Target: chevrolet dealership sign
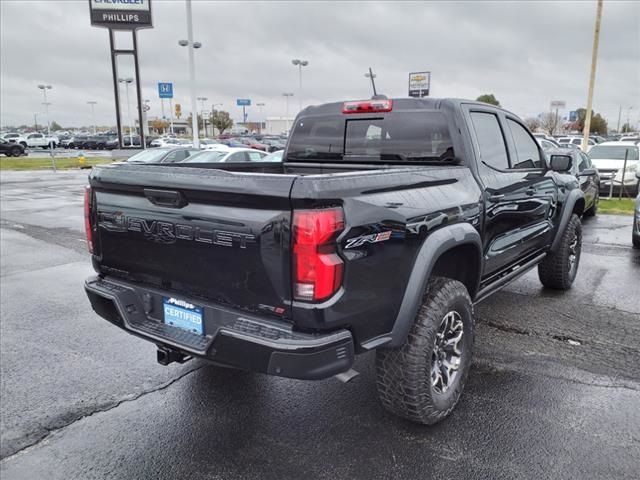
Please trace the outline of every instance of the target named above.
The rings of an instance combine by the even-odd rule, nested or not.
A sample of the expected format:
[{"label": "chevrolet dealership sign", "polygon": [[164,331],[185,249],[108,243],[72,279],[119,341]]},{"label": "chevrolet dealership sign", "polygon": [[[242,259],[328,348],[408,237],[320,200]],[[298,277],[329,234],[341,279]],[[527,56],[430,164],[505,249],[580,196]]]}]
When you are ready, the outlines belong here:
[{"label": "chevrolet dealership sign", "polygon": [[116,29],[132,29],[152,27],[151,8],[151,0],[89,0],[91,19],[91,24],[94,26],[106,27]]}]

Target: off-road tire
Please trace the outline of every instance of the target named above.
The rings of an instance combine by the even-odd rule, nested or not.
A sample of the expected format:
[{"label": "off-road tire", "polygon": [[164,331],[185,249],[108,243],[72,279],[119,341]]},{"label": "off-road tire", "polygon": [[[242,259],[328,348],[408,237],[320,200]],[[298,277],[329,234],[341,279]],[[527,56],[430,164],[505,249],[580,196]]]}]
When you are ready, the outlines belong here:
[{"label": "off-road tire", "polygon": [[22,155],[23,150],[19,147],[12,147],[10,151],[10,155],[7,156],[9,156],[18,157]]},{"label": "off-road tire", "polygon": [[587,217],[592,217],[596,215],[597,214],[599,199],[599,193],[596,193],[596,197],[593,205],[588,209],[584,212],[584,216]]},{"label": "off-road tire", "polygon": [[[562,235],[559,248],[554,252],[550,252],[538,266],[538,275],[541,282],[545,287],[560,290],[566,290],[570,288],[577,274],[581,254],[582,236],[582,226],[578,215],[573,213]],[[572,254],[572,246],[574,239],[578,240],[576,246],[574,247],[576,258],[574,267],[572,268],[570,262],[570,257]]]},{"label": "off-road tire", "polygon": [[[465,286],[461,282],[441,277],[435,277],[429,282],[420,307],[406,341],[399,349],[379,349],[376,353],[377,387],[379,398],[384,408],[394,414],[414,422],[429,425],[437,423],[447,417],[457,404],[465,385],[472,358],[475,326],[473,304]],[[455,311],[460,315],[463,324],[462,353],[458,370],[447,390],[439,393],[432,384],[431,367],[438,332],[445,316],[450,311]]]}]

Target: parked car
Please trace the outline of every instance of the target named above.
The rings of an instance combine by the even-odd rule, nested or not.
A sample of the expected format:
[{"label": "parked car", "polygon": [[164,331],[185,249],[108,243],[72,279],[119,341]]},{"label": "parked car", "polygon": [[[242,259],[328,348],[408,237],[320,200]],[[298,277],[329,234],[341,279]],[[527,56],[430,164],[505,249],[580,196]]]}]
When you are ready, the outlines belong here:
[{"label": "parked car", "polygon": [[58,146],[59,140],[56,136],[51,135],[49,136],[45,134],[41,133],[31,133],[26,136],[27,147],[34,148],[38,147],[47,149],[48,148],[55,148]]},{"label": "parked car", "polygon": [[89,136],[84,142],[82,148],[87,149],[98,150],[102,150],[106,149],[107,143],[117,137],[102,135],[96,135],[94,136]]},{"label": "parked car", "polygon": [[13,143],[3,138],[0,138],[0,153],[8,157],[18,157],[25,154],[25,147],[20,143]]},{"label": "parked car", "polygon": [[560,145],[556,142],[552,140],[546,138],[536,137],[536,138],[538,142],[545,151],[550,150],[556,149],[560,147]]},{"label": "parked car", "polygon": [[446,418],[458,403],[471,367],[475,330],[474,305],[535,267],[543,286],[567,291],[576,278],[581,257],[583,194],[571,172],[571,159],[564,155],[547,163],[543,151],[520,118],[504,109],[478,102],[427,97],[338,102],[305,108],[296,116],[282,165],[266,164],[260,170],[248,162],[219,164],[213,170],[197,163],[144,169],[126,164],[93,167],[85,194],[85,231],[95,275],[87,279],[84,286],[94,311],[110,323],[157,346],[157,360],[164,365],[197,357],[222,365],[290,378],[317,380],[351,371],[356,354],[376,351],[378,399],[388,411],[420,424],[433,424]]},{"label": "parked car", "polygon": [[[634,213],[634,217],[632,233],[632,243],[635,248],[640,248],[640,191],[636,197]],[[636,171],[636,177],[640,183],[640,171]]]},{"label": "parked car", "polygon": [[235,140],[240,143],[249,148],[263,151],[267,151],[268,147],[266,144],[259,142],[254,138],[250,137],[237,137]]},{"label": "parked car", "polygon": [[1,137],[11,143],[16,143],[20,144],[26,149],[28,145],[26,139],[22,134],[14,132],[10,132],[12,133],[6,133]]},{"label": "parked car", "polygon": [[282,162],[283,158],[284,150],[280,150],[273,152],[268,155],[264,157],[263,157],[261,161],[266,162]]},{"label": "parked car", "polygon": [[226,150],[205,150],[195,155],[189,157],[184,160],[183,163],[231,163],[254,162],[260,162],[268,155],[262,151],[244,148],[232,148],[230,147]]},{"label": "parked car", "polygon": [[235,148],[246,148],[247,146],[246,144],[237,140],[233,138],[226,138],[224,139],[220,139],[220,143],[221,143],[230,147]]},{"label": "parked car", "polygon": [[151,140],[150,147],[178,147],[182,146],[181,141],[176,138],[165,137],[162,137]]},{"label": "parked car", "polygon": [[[566,144],[571,144],[575,145],[579,148],[581,148],[583,138],[578,136],[568,136],[564,137],[558,138],[557,142],[562,146]],[[592,147],[597,144],[596,141],[589,137],[588,142],[587,152]]]},{"label": "parked car", "polygon": [[81,149],[85,148],[85,143],[89,137],[84,135],[76,135],[71,138],[71,139],[68,144],[67,147],[73,149]]},{"label": "parked car", "polygon": [[200,152],[200,150],[189,148],[171,147],[165,148],[161,148],[147,149],[139,152],[127,159],[126,163],[137,163],[154,164],[175,163],[182,162],[187,158]]},{"label": "parked car", "polygon": [[[640,155],[640,147],[633,142],[619,141],[617,142],[604,142],[595,146],[589,151],[588,155],[594,166],[598,169],[600,176],[600,187],[601,193],[616,192],[622,188],[628,195],[635,196],[639,191],[636,173],[638,171]],[[623,180],[623,169],[626,155],[627,160],[625,174]]]},{"label": "parked car", "polygon": [[600,180],[598,171],[592,164],[592,162],[588,155],[583,152],[578,148],[557,148],[545,151],[551,162],[555,157],[562,156],[566,156],[570,157],[572,166],[570,172],[575,176],[579,183],[585,199],[585,205],[583,215],[588,217],[596,215],[599,202],[599,188]]},{"label": "parked car", "polygon": [[282,150],[286,147],[286,142],[284,142],[280,139],[272,138],[264,138],[260,141],[264,144],[268,146],[267,152],[273,152],[277,151]]}]

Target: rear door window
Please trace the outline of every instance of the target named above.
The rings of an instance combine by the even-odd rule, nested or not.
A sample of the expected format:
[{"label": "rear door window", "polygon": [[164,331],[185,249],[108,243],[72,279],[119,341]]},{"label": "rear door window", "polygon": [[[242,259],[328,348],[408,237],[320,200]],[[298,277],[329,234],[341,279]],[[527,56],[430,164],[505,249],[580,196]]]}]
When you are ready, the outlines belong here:
[{"label": "rear door window", "polygon": [[496,115],[491,113],[483,112],[471,112],[470,114],[479,147],[481,160],[489,166],[499,170],[505,170],[509,168],[508,158],[505,140]]},{"label": "rear door window", "polygon": [[512,162],[512,168],[519,169],[542,168],[543,165],[537,143],[529,133],[524,126],[511,119],[507,119],[507,124],[511,132],[516,150],[516,158]]}]

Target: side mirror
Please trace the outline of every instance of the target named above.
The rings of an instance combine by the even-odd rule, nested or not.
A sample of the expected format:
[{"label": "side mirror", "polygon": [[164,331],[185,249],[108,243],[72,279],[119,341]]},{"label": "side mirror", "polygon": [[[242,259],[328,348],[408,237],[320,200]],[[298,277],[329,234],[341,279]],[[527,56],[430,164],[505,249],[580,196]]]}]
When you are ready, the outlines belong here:
[{"label": "side mirror", "polygon": [[567,172],[571,170],[572,164],[572,157],[568,155],[551,155],[550,162],[551,169],[558,172]]},{"label": "side mirror", "polygon": [[589,169],[586,169],[581,172],[579,172],[578,176],[591,176],[596,174],[597,173],[596,169],[592,168],[587,168]]}]

